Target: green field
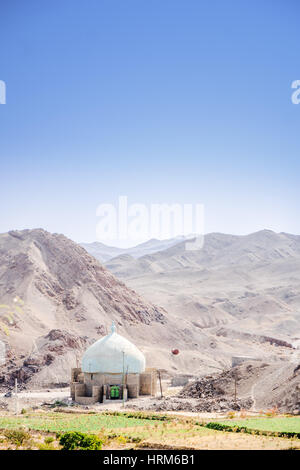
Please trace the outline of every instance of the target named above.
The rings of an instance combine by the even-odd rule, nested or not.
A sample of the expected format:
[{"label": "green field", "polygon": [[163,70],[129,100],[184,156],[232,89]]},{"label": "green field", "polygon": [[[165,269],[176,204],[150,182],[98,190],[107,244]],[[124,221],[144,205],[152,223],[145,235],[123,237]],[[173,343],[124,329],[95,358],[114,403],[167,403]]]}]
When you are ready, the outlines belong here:
[{"label": "green field", "polygon": [[147,419],[129,418],[126,416],[119,416],[100,414],[94,415],[84,414],[78,415],[63,413],[50,412],[48,413],[38,414],[34,413],[27,415],[15,417],[14,416],[6,417],[0,417],[0,429],[15,429],[20,427],[24,427],[28,429],[42,431],[58,432],[63,431],[77,431],[89,433],[97,433],[104,429],[107,430],[140,426],[154,426],[154,422]]},{"label": "green field", "polygon": [[[0,429],[14,429],[22,427],[33,430],[54,432],[65,431],[77,431],[95,433],[102,431],[110,431],[118,429],[150,427],[161,428],[163,425],[163,421],[155,419],[155,415],[150,419],[145,419],[137,414],[129,417],[121,414],[76,414],[66,413],[48,412],[46,413],[29,413],[25,415],[17,416],[0,416]],[[300,433],[300,417],[257,417],[252,418],[215,420],[215,422],[233,427],[240,426],[255,430],[275,432],[296,432]]]},{"label": "green field", "polygon": [[229,425],[233,427],[236,426],[241,426],[250,429],[262,431],[281,432],[295,432],[300,433],[300,417],[271,417],[265,418],[255,418],[235,419],[217,420],[216,422],[223,424]]},{"label": "green field", "polygon": [[[194,419],[181,416],[168,416],[157,413],[148,413],[132,412],[118,413],[109,412],[101,413],[73,413],[49,411],[45,412],[40,411],[36,412],[29,411],[19,416],[4,414],[0,417],[0,450],[16,448],[14,437],[10,437],[8,431],[29,433],[29,437],[21,449],[57,450],[60,448],[59,441],[59,436],[54,434],[70,431],[77,431],[90,434],[95,434],[103,441],[105,449],[133,448],[203,449],[300,449],[300,439],[293,435],[291,438],[256,434],[238,431],[233,426],[241,426],[261,432],[299,432],[300,426],[300,417],[284,417],[229,419],[212,422],[198,422]],[[210,424],[225,425],[232,427],[226,430],[213,429],[206,427]],[[52,433],[52,444],[46,443]]]}]

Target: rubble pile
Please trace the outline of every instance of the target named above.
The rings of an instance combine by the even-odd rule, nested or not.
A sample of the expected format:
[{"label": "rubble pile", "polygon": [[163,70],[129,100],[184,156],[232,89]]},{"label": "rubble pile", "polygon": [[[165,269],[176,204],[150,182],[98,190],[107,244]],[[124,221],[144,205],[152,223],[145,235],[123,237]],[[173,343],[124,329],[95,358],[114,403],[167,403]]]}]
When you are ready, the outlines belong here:
[{"label": "rubble pile", "polygon": [[[166,397],[161,399],[153,401],[147,408],[148,410],[163,411],[178,411],[201,412],[226,412],[232,410],[250,409],[252,405],[252,401],[250,398],[246,399],[237,399],[236,401],[233,399],[219,398],[203,399],[205,398],[197,399],[190,399],[175,397]],[[138,409],[138,406],[133,407]]]},{"label": "rubble pile", "polygon": [[236,368],[222,372],[221,374],[211,375],[199,378],[196,380],[186,385],[180,393],[179,396],[183,398],[217,398],[225,395],[234,395],[234,385],[235,381],[239,382],[241,378]]},{"label": "rubble pile", "polygon": [[252,405],[252,401],[250,398],[246,399],[236,399],[238,400],[222,398],[200,399],[173,397],[165,397],[161,399],[156,399],[152,401],[145,406],[145,403],[140,405],[136,404],[134,405],[128,404],[127,408],[141,410],[166,411],[177,411],[200,412],[225,412],[233,410],[238,411],[244,409],[250,409]]}]

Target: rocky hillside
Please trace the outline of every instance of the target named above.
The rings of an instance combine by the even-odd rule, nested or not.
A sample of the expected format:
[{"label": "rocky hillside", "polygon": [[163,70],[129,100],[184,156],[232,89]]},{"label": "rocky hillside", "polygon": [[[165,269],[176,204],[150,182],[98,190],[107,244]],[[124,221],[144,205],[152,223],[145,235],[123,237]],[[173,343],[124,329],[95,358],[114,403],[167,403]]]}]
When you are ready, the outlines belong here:
[{"label": "rocky hillside", "polygon": [[[89,342],[106,333],[113,319],[122,334],[129,336],[129,332],[136,335],[138,343],[143,336],[140,332],[141,326],[164,325],[166,321],[164,310],[147,302],[117,279],[82,248],[62,235],[48,233],[40,229],[9,232],[0,236],[0,296],[1,300],[0,321],[0,338],[5,357],[2,361],[2,383],[20,367],[21,371],[18,376],[20,380],[31,379],[35,374],[34,382],[66,382],[70,367],[75,365],[76,355],[80,357],[82,350]],[[41,373],[44,365],[46,369]]]}]

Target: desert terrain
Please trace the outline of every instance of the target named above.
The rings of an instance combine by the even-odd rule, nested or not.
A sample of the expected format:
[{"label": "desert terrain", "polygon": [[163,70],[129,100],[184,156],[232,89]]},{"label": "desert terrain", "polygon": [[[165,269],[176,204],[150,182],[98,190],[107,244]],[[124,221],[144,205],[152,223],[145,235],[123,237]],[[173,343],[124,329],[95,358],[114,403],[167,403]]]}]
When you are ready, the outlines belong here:
[{"label": "desert terrain", "polygon": [[[240,407],[254,411],[277,405],[284,411],[297,411],[299,407],[299,353],[300,327],[299,323],[300,301],[300,237],[264,231],[242,237],[217,234],[206,235],[203,250],[186,251],[185,240],[168,240],[165,244],[151,241],[145,247],[153,253],[144,255],[144,247],[134,249],[135,257],[123,253],[107,261],[105,267],[82,247],[62,235],[49,233],[41,229],[15,231],[0,235],[0,287],[1,303],[0,336],[2,360],[0,375],[0,386],[3,393],[12,389],[17,378],[19,390],[68,387],[71,368],[78,364],[85,349],[94,341],[107,333],[113,319],[116,323],[118,331],[137,345],[146,356],[147,365],[159,368],[167,381],[184,374],[194,382],[205,380],[211,385],[222,378],[222,373],[230,378],[219,397],[213,395],[178,397],[179,402],[160,402],[158,406],[173,410],[188,408],[184,401],[196,398],[195,410],[208,411],[231,409],[233,393],[232,358],[242,356],[250,362],[248,370],[242,363],[237,370]],[[178,355],[171,354],[174,347],[180,351]],[[287,401],[283,400],[286,393],[291,398]]]}]

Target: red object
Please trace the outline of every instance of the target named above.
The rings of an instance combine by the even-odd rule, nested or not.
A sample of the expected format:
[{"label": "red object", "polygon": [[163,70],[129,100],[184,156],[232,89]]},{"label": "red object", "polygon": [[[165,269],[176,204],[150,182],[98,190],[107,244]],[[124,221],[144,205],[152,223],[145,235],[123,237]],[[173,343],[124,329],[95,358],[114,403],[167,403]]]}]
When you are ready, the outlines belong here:
[{"label": "red object", "polygon": [[172,349],[172,354],[174,355],[178,355],[179,354],[179,350],[177,349]]}]

